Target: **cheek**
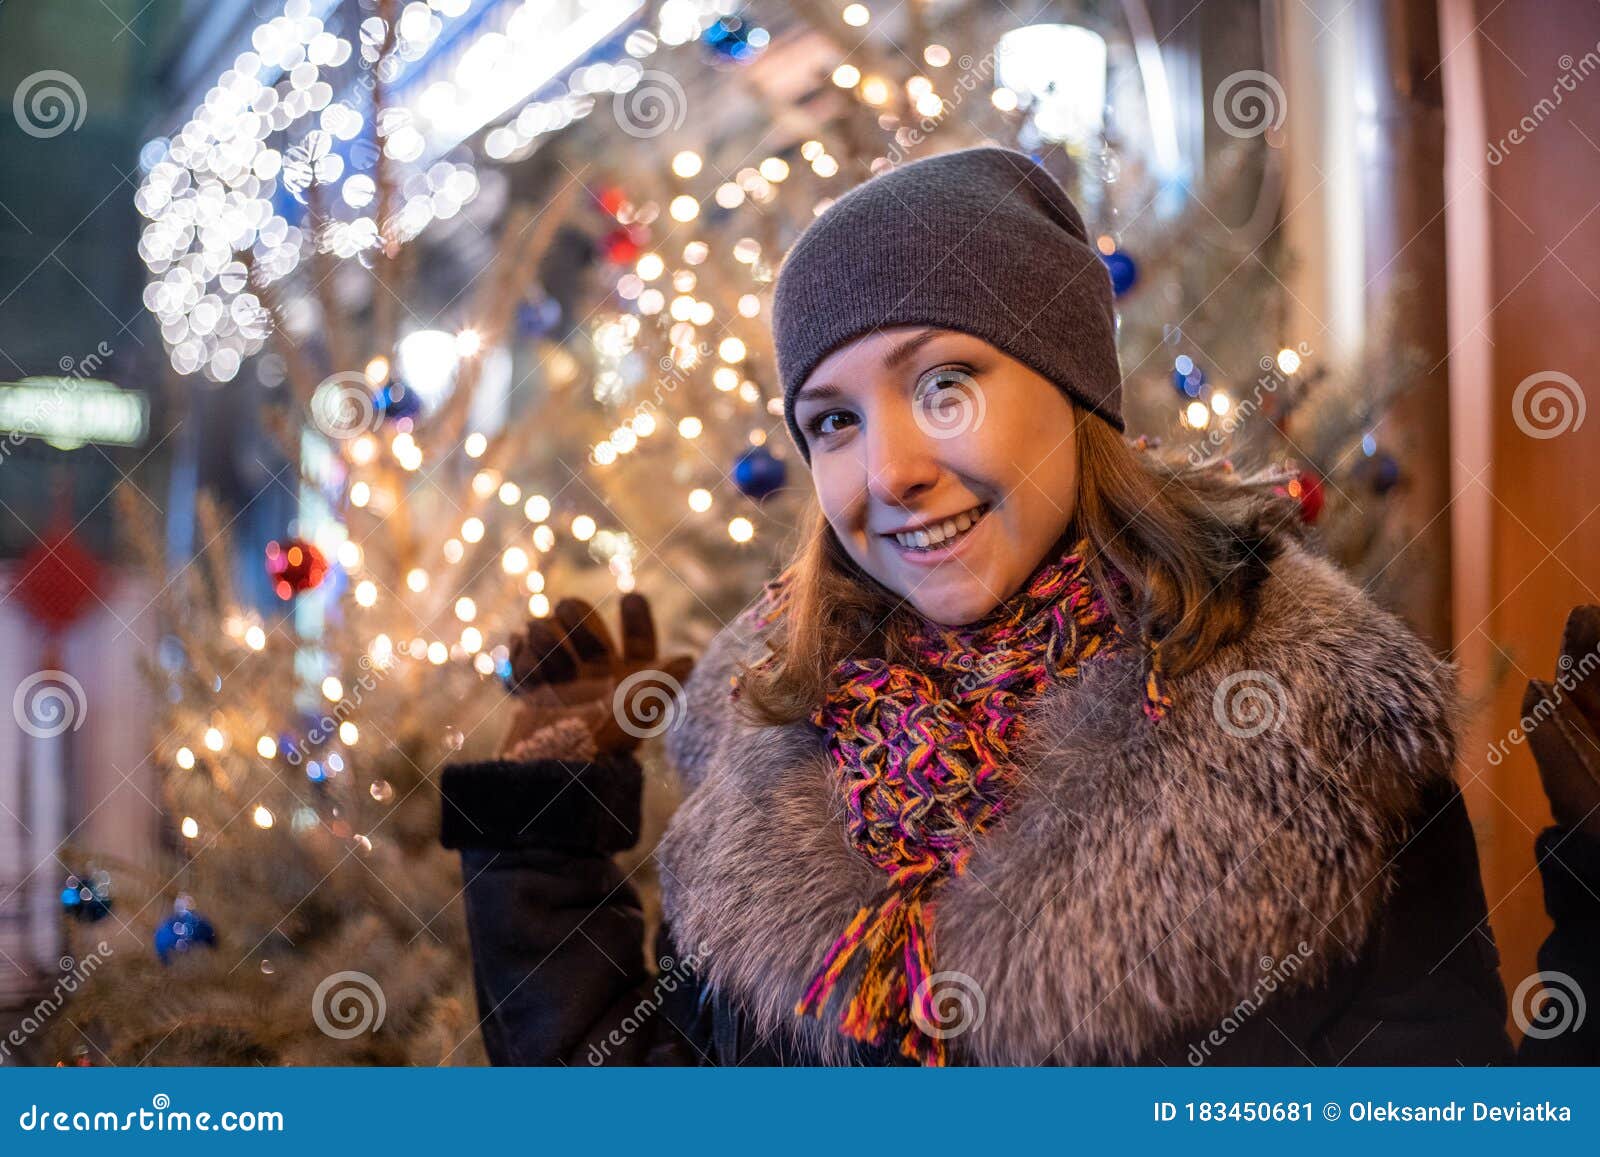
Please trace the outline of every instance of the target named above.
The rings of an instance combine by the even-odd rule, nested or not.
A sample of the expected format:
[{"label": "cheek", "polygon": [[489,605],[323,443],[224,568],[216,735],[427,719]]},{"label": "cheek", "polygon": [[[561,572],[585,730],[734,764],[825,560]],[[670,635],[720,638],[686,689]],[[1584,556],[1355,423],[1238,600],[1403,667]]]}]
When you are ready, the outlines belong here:
[{"label": "cheek", "polygon": [[814,488],[821,511],[841,538],[846,538],[854,525],[860,521],[866,492],[864,474],[857,465],[836,454],[825,459],[814,459],[812,474]]}]

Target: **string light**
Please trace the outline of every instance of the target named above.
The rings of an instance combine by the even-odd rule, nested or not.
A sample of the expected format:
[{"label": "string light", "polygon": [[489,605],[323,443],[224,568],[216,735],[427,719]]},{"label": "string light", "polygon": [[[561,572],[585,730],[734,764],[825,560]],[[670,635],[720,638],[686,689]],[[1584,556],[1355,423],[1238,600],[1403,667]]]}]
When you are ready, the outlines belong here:
[{"label": "string light", "polygon": [[420,568],[413,568],[407,573],[406,584],[411,591],[419,593],[427,589],[429,582],[429,578],[426,572]]},{"label": "string light", "polygon": [[187,745],[179,748],[175,754],[175,762],[181,769],[190,770],[194,768],[196,763],[196,758],[192,750]]},{"label": "string light", "polygon": [[712,494],[704,488],[696,488],[688,494],[688,504],[692,511],[704,513],[712,506]]},{"label": "string light", "polygon": [[853,65],[846,63],[838,66],[832,74],[833,83],[840,88],[853,88],[859,83],[861,76],[859,69]]},{"label": "string light", "polygon": [[220,753],[224,748],[225,740],[221,731],[215,727],[210,727],[204,734],[204,745],[212,752]]},{"label": "string light", "polygon": [[272,759],[277,754],[277,743],[270,735],[262,735],[257,742],[256,748],[258,755],[265,759]]},{"label": "string light", "polygon": [[593,518],[587,515],[579,515],[572,520],[571,527],[571,532],[574,538],[580,542],[589,540],[596,533],[596,524]]},{"label": "string light", "polygon": [[472,598],[464,596],[455,601],[454,612],[458,619],[464,622],[472,622],[476,615],[476,604]]},{"label": "string light", "polygon": [[867,24],[870,18],[870,13],[865,5],[858,3],[853,3],[846,6],[841,13],[843,21],[851,27],[861,27]]},{"label": "string light", "polygon": [[355,599],[358,605],[364,608],[369,608],[375,605],[378,593],[376,584],[369,580],[363,580],[355,587]]},{"label": "string light", "polygon": [[549,518],[551,507],[549,500],[541,495],[536,494],[529,497],[525,503],[523,508],[526,518],[532,522],[542,522]]},{"label": "string light", "polygon": [[731,539],[738,543],[744,543],[750,541],[754,535],[754,527],[750,520],[741,515],[731,520],[728,525],[728,533]]},{"label": "string light", "polygon": [[1287,347],[1279,350],[1276,360],[1279,368],[1285,375],[1291,375],[1298,371],[1302,364],[1302,359],[1296,350]]},{"label": "string light", "polygon": [[698,174],[702,166],[702,160],[700,156],[691,150],[685,150],[675,155],[671,163],[672,170],[680,178],[688,179]]},{"label": "string light", "polygon": [[340,725],[338,732],[341,741],[348,746],[354,746],[359,740],[360,734],[357,725],[349,720],[345,720]]},{"label": "string light", "polygon": [[181,834],[188,839],[194,839],[198,837],[199,833],[199,825],[193,817],[185,816],[182,821],[180,827]]},{"label": "string light", "polygon": [[343,698],[343,689],[341,681],[336,677],[331,675],[324,678],[321,685],[321,692],[326,699],[331,702],[337,702]]},{"label": "string light", "polygon": [[257,827],[264,830],[272,827],[275,821],[273,813],[263,805],[258,805],[253,811],[253,821]]},{"label": "string light", "polygon": [[481,457],[487,448],[487,437],[480,432],[473,432],[464,440],[463,449],[468,457],[474,459]]},{"label": "string light", "polygon": [[261,651],[266,646],[266,634],[260,626],[252,625],[245,632],[244,640],[247,647],[254,651]]}]

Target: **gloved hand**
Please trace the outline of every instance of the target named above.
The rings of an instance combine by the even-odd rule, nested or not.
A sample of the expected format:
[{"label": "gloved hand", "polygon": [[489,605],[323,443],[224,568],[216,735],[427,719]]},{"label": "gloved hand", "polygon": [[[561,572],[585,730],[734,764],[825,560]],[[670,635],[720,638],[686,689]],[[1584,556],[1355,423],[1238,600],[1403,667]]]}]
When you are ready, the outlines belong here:
[{"label": "gloved hand", "polygon": [[1530,679],[1523,703],[1523,717],[1534,724],[1526,732],[1556,823],[1600,839],[1600,605],[1581,605],[1573,609],[1566,623],[1555,684]]},{"label": "gloved hand", "polygon": [[656,632],[647,599],[631,591],[621,598],[622,645],[619,651],[591,604],[577,598],[560,599],[551,618],[531,620],[525,632],[510,641],[511,683],[519,701],[501,756],[513,759],[561,758],[582,759],[631,751],[648,735],[659,733],[662,712],[682,711],[681,688],[693,665],[692,657],[683,654],[664,661],[658,658]]}]

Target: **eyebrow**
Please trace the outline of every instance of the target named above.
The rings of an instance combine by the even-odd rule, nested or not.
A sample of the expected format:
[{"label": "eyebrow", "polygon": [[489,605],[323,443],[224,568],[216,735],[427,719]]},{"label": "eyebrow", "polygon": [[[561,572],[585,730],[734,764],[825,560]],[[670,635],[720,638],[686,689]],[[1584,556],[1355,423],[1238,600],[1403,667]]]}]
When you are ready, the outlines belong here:
[{"label": "eyebrow", "polygon": [[[943,335],[945,331],[935,328],[927,328],[898,342],[887,351],[881,361],[882,369],[895,369],[925,344]],[[843,388],[833,383],[814,383],[804,387],[796,394],[795,405],[807,400],[836,398],[844,394]]]}]

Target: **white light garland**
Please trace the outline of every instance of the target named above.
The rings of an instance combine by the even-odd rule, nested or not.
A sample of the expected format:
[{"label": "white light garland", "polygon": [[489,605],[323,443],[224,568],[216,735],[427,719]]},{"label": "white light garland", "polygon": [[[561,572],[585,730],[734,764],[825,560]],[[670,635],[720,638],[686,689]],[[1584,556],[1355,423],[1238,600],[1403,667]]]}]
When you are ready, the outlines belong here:
[{"label": "white light garland", "polygon": [[[272,330],[269,314],[253,287],[275,284],[294,272],[312,242],[345,259],[379,246],[382,232],[400,243],[412,239],[433,220],[453,216],[479,192],[472,166],[440,162],[401,179],[399,204],[386,224],[365,213],[376,199],[376,183],[366,170],[376,159],[371,136],[380,140],[389,159],[406,164],[422,156],[422,139],[409,108],[387,108],[370,137],[359,91],[336,103],[332,77],[355,57],[360,74],[342,79],[356,90],[371,89],[375,70],[388,82],[404,63],[422,58],[442,30],[444,18],[466,11],[463,2],[409,3],[400,13],[393,57],[379,61],[386,29],[376,16],[360,23],[360,49],[310,14],[309,0],[287,0],[282,14],[255,27],[250,49],[238,55],[177,134],[142,151],[149,166],[134,203],[148,220],[137,248],[151,275],[142,299],[159,324],[173,367],[181,374],[201,373],[220,383],[233,379],[245,358],[259,351]],[[304,202],[314,184],[328,191],[320,210],[330,219],[322,236],[314,239],[276,210],[280,192]],[[350,141],[348,166],[339,145]],[[334,216],[342,208],[358,215]]]}]

